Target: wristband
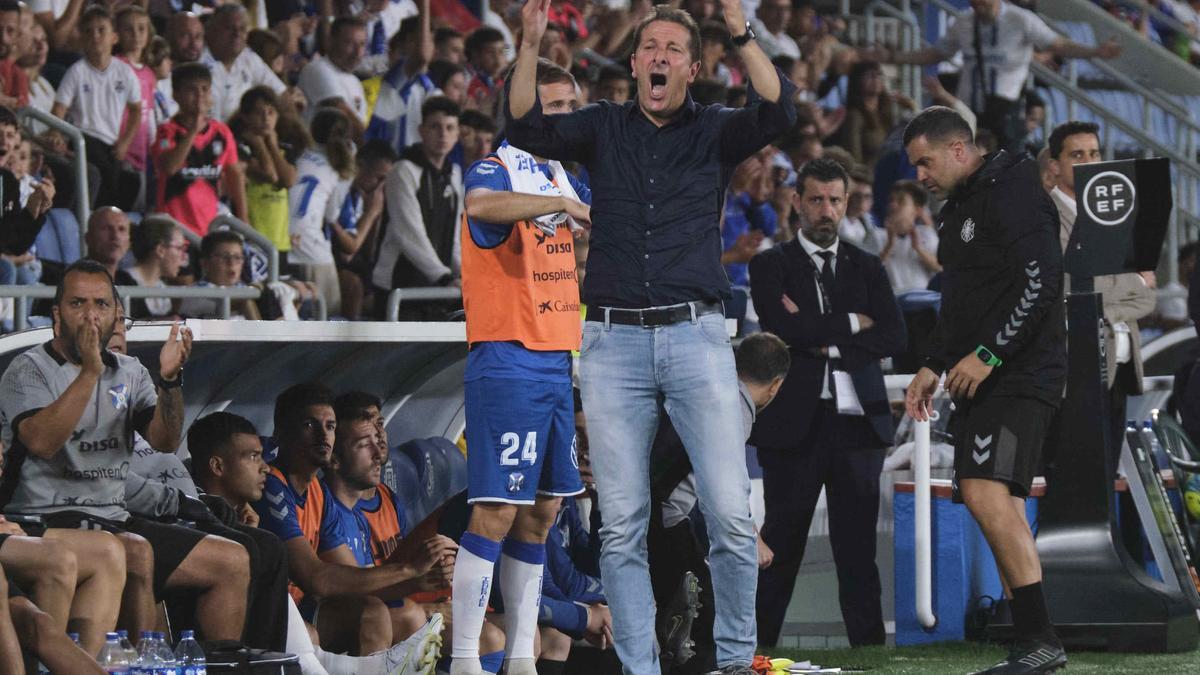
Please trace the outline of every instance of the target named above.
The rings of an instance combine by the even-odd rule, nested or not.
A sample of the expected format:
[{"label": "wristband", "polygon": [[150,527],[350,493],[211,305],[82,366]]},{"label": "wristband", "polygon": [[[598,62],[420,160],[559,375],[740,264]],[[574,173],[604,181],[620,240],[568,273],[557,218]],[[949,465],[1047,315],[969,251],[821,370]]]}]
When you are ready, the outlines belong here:
[{"label": "wristband", "polygon": [[182,371],[180,371],[173,380],[167,380],[160,377],[158,387],[165,390],[180,388],[183,382]]},{"label": "wristband", "polygon": [[975,351],[975,355],[986,365],[994,367],[998,366],[1002,364],[1002,360],[995,355],[991,350],[980,344]]}]

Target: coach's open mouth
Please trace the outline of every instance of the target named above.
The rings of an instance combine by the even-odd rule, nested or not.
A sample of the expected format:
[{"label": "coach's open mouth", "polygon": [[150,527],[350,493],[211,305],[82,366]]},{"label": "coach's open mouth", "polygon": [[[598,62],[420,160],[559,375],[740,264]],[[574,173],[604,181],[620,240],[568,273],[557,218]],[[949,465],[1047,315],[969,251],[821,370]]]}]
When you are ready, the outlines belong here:
[{"label": "coach's open mouth", "polygon": [[650,94],[652,99],[656,100],[660,100],[666,97],[666,90],[667,78],[665,74],[659,73],[650,73]]}]

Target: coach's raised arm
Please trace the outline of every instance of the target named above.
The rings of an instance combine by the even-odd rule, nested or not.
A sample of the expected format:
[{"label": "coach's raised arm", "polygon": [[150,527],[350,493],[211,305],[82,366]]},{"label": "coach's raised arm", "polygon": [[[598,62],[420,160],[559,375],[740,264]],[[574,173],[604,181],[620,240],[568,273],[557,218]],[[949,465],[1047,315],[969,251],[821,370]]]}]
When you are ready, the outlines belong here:
[{"label": "coach's raised arm", "polygon": [[635,34],[631,65],[637,86],[636,99],[621,106],[603,101],[567,115],[543,116],[537,97],[535,82],[539,43],[546,28],[550,0],[528,0],[522,10],[523,36],[504,109],[508,142],[531,153],[553,159],[586,162],[597,158],[595,148],[600,142],[630,151],[624,154],[632,160],[637,149],[624,144],[637,134],[617,114],[639,111],[657,127],[662,127],[689,113],[704,127],[720,134],[720,163],[735,166],[789,128],[795,122],[794,85],[775,68],[755,40],[738,0],[721,0],[726,25],[744,63],[751,82],[747,105],[739,110],[717,106],[702,107],[693,102],[687,89],[700,70],[700,37],[693,21],[690,29],[674,21],[667,5],[656,5],[647,16],[662,20],[640,22]]}]

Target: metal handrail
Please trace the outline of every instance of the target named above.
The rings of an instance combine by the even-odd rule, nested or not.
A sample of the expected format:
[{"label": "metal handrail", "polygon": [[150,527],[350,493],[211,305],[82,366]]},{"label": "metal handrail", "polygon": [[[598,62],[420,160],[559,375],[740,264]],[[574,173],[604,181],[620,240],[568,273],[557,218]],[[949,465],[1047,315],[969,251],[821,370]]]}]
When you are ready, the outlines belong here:
[{"label": "metal handrail", "polygon": [[209,223],[209,231],[225,227],[238,233],[261,249],[268,256],[268,282],[278,282],[280,274],[279,251],[267,237],[247,223],[229,214],[220,214]]},{"label": "metal handrail", "polygon": [[[1148,13],[1157,21],[1167,25],[1174,30],[1187,36],[1192,47],[1200,49],[1200,41],[1189,32],[1189,27],[1174,16],[1167,14],[1158,8],[1142,0],[1116,0],[1121,4],[1129,6]],[[1157,45],[1170,53],[1175,54],[1164,44]],[[1146,40],[1153,44],[1152,40]]]},{"label": "metal handrail", "polygon": [[[229,319],[232,312],[231,300],[258,300],[261,296],[261,292],[258,288],[249,286],[239,287],[198,287],[186,286],[162,287],[118,286],[118,291],[128,314],[131,299],[161,298],[176,299],[204,299],[221,301],[220,308],[220,318]],[[0,285],[0,298],[13,298],[16,302],[14,308],[14,329],[20,331],[27,327],[28,299],[50,299],[56,296],[56,288],[52,286],[10,285]]]},{"label": "metal handrail", "polygon": [[407,301],[422,302],[456,300],[462,297],[461,289],[454,287],[416,287],[412,288],[400,288],[394,289],[388,294],[386,320],[392,322],[399,321],[399,309],[402,300]]},{"label": "metal handrail", "polygon": [[[1200,124],[1192,119],[1187,109],[1179,103],[1141,83],[1100,59],[1084,59],[1106,76],[1144,98],[1144,124],[1149,125],[1147,102],[1152,102],[1176,119],[1176,123],[1189,128],[1193,133],[1189,134],[1184,150],[1186,155],[1194,157],[1195,149],[1194,133],[1200,133]],[[924,6],[932,5],[941,11],[956,17],[961,17],[966,13],[945,0],[915,0]],[[1041,73],[1049,70],[1034,61],[1031,65],[1031,71],[1040,77]],[[1064,33],[1056,27],[1054,20],[1041,16],[1059,35],[1066,37]],[[1072,66],[1070,81],[1075,86],[1075,71]],[[910,0],[902,0],[907,5]]]},{"label": "metal handrail", "polygon": [[68,136],[74,143],[74,167],[76,176],[75,213],[80,230],[79,234],[81,255],[87,255],[85,235],[91,212],[89,200],[88,170],[87,165],[85,141],[83,134],[78,128],[55,116],[27,105],[17,111],[18,120],[33,119]]},{"label": "metal handrail", "polygon": [[[1193,186],[1183,180],[1185,174],[1194,180],[1200,180],[1200,167],[1196,163],[1194,153],[1194,135],[1189,133],[1183,152],[1162,143],[1152,137],[1143,129],[1114,114],[1066,77],[1035,62],[1031,63],[1029,74],[1062,91],[1070,106],[1083,105],[1105,121],[1102,140],[1106,158],[1112,158],[1114,154],[1111,129],[1116,128],[1140,144],[1146,157],[1156,154],[1171,159],[1176,170],[1176,191],[1167,243],[1170,254],[1166,256],[1166,287],[1178,282],[1178,263],[1176,254],[1179,241],[1179,231],[1183,221],[1197,220],[1186,209],[1185,205],[1192,206]],[[924,9],[931,5],[944,12],[957,17],[963,13],[944,0],[916,0],[923,8],[922,17],[929,15]],[[1146,92],[1145,87],[1129,79],[1135,88]],[[1187,118],[1185,125],[1194,129],[1196,125]],[[900,0],[906,7],[910,0]],[[1067,116],[1075,117],[1072,110]],[[1164,107],[1166,113],[1172,112]],[[1148,126],[1150,120],[1144,120]]]},{"label": "metal handrail", "polygon": [[[866,19],[865,36],[867,44],[875,44],[875,33],[874,24],[876,11],[884,13],[901,22],[902,26],[907,27],[908,31],[901,31],[901,47],[903,51],[913,51],[920,42],[920,25],[909,9],[909,0],[903,0],[904,7],[897,9],[883,0],[873,0],[865,7],[864,14]],[[902,73],[901,87],[912,100],[920,101],[921,92],[920,65],[910,65],[900,69]]]}]

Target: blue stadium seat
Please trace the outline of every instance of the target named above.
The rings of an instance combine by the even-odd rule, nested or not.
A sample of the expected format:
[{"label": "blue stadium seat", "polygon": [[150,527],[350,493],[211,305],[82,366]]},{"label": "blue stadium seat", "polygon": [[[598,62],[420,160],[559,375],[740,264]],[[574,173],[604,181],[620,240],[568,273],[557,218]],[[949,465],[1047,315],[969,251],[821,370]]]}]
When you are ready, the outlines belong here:
[{"label": "blue stadium seat", "polygon": [[397,496],[399,500],[403,505],[410,525],[414,526],[425,518],[429,512],[426,508],[426,501],[422,498],[424,494],[419,473],[411,458],[400,448],[404,446],[398,446],[391,449],[388,470],[384,470],[384,478],[387,485]]},{"label": "blue stadium seat", "polygon": [[61,208],[53,208],[48,212],[46,222],[35,240],[38,259],[70,265],[81,257],[80,239],[80,226],[72,210]]},{"label": "blue stadium seat", "polygon": [[420,511],[420,515],[413,513],[409,522],[418,522],[454,495],[466,488],[466,463],[461,453],[453,443],[442,437],[410,440],[394,450],[392,455],[399,454],[405,455],[416,469],[418,478],[416,502]]}]

